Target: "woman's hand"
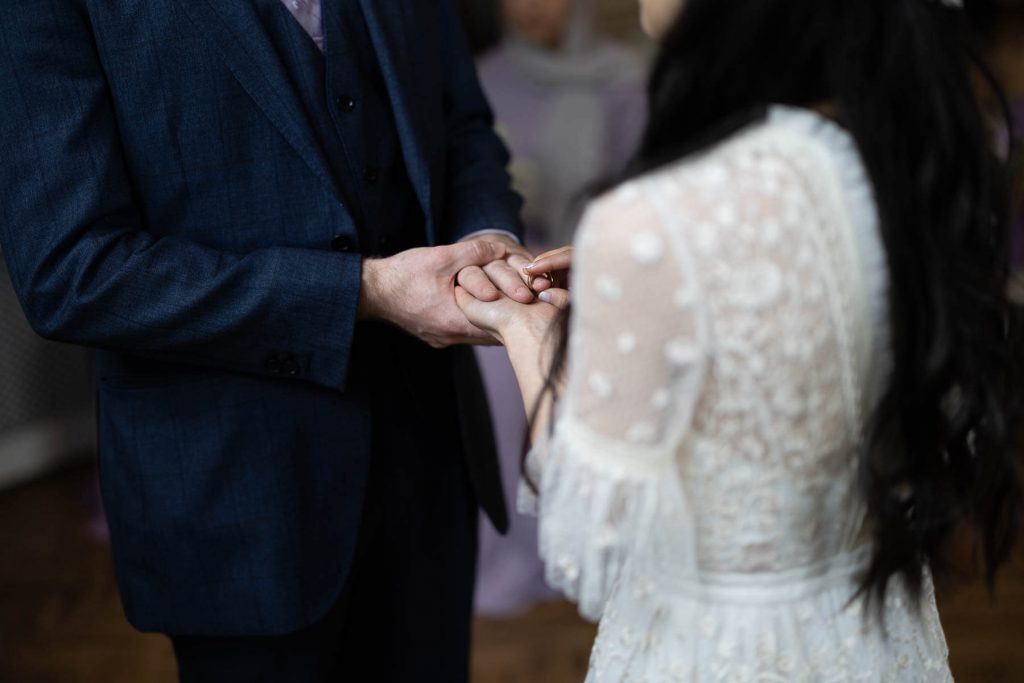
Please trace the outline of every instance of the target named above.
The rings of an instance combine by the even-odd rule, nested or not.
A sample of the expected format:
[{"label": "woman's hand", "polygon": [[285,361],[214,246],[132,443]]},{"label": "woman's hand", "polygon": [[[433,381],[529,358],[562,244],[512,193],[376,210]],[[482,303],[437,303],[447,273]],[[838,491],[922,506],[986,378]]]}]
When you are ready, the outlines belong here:
[{"label": "woman's hand", "polygon": [[536,303],[523,304],[504,296],[492,302],[481,301],[472,295],[463,287],[457,286],[455,290],[456,303],[463,312],[470,323],[489,334],[498,342],[509,346],[511,341],[526,338],[536,341],[541,341],[558,317],[560,311],[569,305],[569,291],[558,288],[550,288],[541,292]]},{"label": "woman's hand", "polygon": [[456,303],[471,323],[490,334],[505,347],[514,370],[527,414],[536,414],[535,419],[531,421],[531,433],[534,438],[540,438],[546,428],[552,396],[544,391],[546,384],[544,369],[551,366],[555,345],[545,342],[561,312],[569,305],[569,291],[557,288],[547,289],[539,294],[535,303],[522,304],[504,296],[493,302],[482,302],[460,286],[455,289]]},{"label": "woman's hand", "polygon": [[537,257],[533,262],[523,267],[527,284],[536,292],[541,292],[552,289],[567,289],[574,253],[573,247],[567,246],[546,252]]}]

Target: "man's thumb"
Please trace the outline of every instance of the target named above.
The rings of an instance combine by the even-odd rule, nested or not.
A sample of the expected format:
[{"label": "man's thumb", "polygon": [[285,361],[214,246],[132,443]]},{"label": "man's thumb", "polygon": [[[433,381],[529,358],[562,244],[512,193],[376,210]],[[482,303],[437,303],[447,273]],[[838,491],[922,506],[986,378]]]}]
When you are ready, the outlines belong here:
[{"label": "man's thumb", "polygon": [[494,242],[483,239],[473,239],[446,247],[449,259],[455,272],[471,266],[485,266],[495,261],[503,259],[507,254],[507,247],[499,242]]}]

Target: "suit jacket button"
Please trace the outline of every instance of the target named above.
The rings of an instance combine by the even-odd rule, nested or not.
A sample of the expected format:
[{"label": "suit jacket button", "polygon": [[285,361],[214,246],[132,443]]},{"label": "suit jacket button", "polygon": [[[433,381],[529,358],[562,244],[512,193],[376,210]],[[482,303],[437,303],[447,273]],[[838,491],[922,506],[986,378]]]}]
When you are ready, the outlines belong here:
[{"label": "suit jacket button", "polygon": [[265,366],[266,371],[271,374],[280,374],[282,371],[282,363],[277,357],[273,357],[268,359]]},{"label": "suit jacket button", "polygon": [[330,246],[333,251],[345,253],[353,251],[353,243],[352,238],[346,235],[336,235],[331,241]]},{"label": "suit jacket button", "polygon": [[292,358],[287,358],[283,363],[283,373],[290,377],[297,377],[300,373],[300,368],[297,362]]},{"label": "suit jacket button", "polygon": [[355,100],[349,96],[339,96],[334,99],[335,107],[344,113],[349,113],[353,112],[356,106]]},{"label": "suit jacket button", "polygon": [[368,184],[376,184],[379,179],[379,173],[377,169],[371,166],[367,166],[364,170],[364,178]]}]

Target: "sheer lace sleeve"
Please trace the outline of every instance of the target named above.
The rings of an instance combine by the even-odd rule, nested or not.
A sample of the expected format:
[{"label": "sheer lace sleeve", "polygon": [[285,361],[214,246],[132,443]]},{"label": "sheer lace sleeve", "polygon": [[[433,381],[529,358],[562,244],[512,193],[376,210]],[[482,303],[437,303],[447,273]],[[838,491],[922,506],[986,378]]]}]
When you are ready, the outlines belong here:
[{"label": "sheer lace sleeve", "polygon": [[546,563],[548,581],[578,603],[583,616],[598,619],[639,531],[648,527],[660,505],[658,483],[671,474],[674,450],[686,429],[704,377],[706,336],[698,284],[680,236],[667,228],[657,200],[638,183],[627,185],[595,203],[585,215],[578,240],[573,289],[574,312],[570,342],[569,377],[551,439],[535,448],[530,463],[539,487],[540,549]]},{"label": "sheer lace sleeve", "polygon": [[577,601],[584,617],[601,620],[587,683],[695,681],[950,681],[945,646],[929,581],[917,611],[909,608],[908,594],[896,585],[883,606],[886,629],[875,629],[852,598],[871,550],[862,542],[866,519],[856,468],[865,428],[890,368],[886,261],[871,184],[851,135],[814,114],[774,111],[767,120],[706,151],[631,182],[590,206],[579,236],[573,284],[574,312],[567,383],[550,438],[537,444],[530,460],[538,487],[540,546],[549,582]]}]

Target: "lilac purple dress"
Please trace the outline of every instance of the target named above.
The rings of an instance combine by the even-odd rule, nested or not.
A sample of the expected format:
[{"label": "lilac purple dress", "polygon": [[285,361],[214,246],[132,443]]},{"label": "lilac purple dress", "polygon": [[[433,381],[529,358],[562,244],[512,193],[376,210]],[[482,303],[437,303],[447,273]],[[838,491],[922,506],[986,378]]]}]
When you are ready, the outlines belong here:
[{"label": "lilac purple dress", "polygon": [[[567,33],[559,52],[539,48],[512,34],[478,63],[482,83],[495,111],[497,124],[513,154],[512,175],[526,202],[524,213],[531,248],[536,252],[571,242],[585,192],[591,183],[620,169],[635,147],[645,116],[643,60],[634,52],[600,38],[595,31],[589,0],[576,0]],[[512,614],[556,595],[544,582],[544,571],[537,552],[536,519],[513,513],[511,532],[505,537],[498,536],[488,524],[482,524],[476,604],[478,613],[497,617]],[[515,377],[503,348],[478,350],[493,415],[506,494],[514,502],[526,432],[526,418]]]}]

